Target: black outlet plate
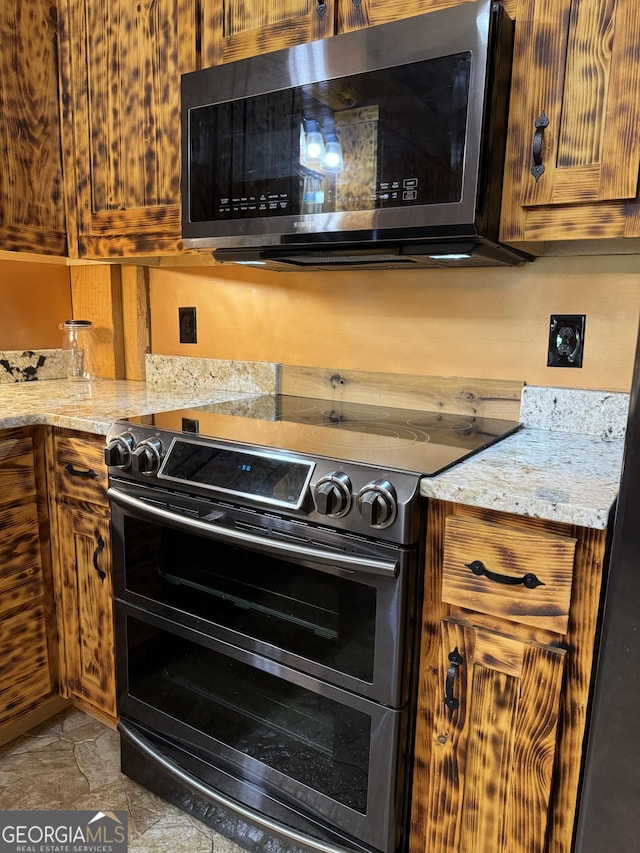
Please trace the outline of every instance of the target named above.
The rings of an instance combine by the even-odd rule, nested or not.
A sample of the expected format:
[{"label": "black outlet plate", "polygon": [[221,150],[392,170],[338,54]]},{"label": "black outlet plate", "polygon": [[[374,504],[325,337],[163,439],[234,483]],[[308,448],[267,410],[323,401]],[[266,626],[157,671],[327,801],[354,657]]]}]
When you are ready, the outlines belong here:
[{"label": "black outlet plate", "polygon": [[584,347],[585,323],[586,315],[551,315],[550,323],[547,367],[563,367],[578,368],[582,366]]},{"label": "black outlet plate", "polygon": [[179,307],[179,337],[180,343],[197,343],[196,307]]}]

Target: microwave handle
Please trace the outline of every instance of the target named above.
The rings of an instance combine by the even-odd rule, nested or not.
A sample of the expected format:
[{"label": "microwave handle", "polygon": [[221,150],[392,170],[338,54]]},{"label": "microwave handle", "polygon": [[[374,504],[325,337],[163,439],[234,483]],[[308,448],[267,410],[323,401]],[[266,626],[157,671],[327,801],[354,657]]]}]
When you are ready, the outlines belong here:
[{"label": "microwave handle", "polygon": [[319,840],[273,820],[266,816],[230,798],[207,785],[182,768],[175,762],[164,755],[150,742],[135,729],[120,719],[117,725],[120,735],[145,756],[158,764],[173,778],[194,792],[268,831],[272,832],[293,842],[321,853],[354,853],[350,849]]},{"label": "microwave handle", "polygon": [[301,542],[279,541],[241,530],[216,527],[213,522],[181,515],[122,492],[111,486],[107,491],[107,495],[112,502],[124,509],[128,509],[173,526],[233,545],[247,547],[274,556],[282,556],[286,558],[303,558],[361,574],[371,574],[394,577],[398,574],[398,561],[379,559],[308,545]]}]

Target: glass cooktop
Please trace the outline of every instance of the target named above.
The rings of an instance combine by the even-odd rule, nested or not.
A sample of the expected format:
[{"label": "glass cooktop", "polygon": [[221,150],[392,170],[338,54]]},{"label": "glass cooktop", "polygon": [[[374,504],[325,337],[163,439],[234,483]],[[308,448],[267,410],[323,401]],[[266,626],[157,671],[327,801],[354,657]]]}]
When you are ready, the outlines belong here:
[{"label": "glass cooktop", "polygon": [[177,434],[192,433],[204,437],[346,461],[362,463],[386,469],[408,471],[432,476],[513,433],[522,426],[518,422],[504,419],[480,417],[284,395],[265,395],[238,400],[222,402],[127,419],[129,423],[145,424]]}]

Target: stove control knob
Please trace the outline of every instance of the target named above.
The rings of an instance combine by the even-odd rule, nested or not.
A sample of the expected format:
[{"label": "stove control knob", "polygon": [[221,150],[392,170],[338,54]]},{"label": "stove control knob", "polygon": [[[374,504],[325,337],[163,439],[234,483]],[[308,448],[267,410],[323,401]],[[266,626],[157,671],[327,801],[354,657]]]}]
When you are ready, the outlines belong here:
[{"label": "stove control knob", "polygon": [[357,497],[357,505],[363,521],[370,527],[381,529],[390,526],[397,516],[397,503],[395,490],[391,483],[386,480],[376,480],[364,486],[360,491]]},{"label": "stove control knob", "polygon": [[351,483],[348,476],[341,472],[336,472],[321,478],[315,486],[314,497],[317,510],[319,514],[332,517],[341,517],[347,514],[351,507]]},{"label": "stove control knob", "polygon": [[140,442],[132,453],[131,462],[131,467],[132,471],[150,476],[154,475],[158,472],[162,458],[162,444],[160,440],[156,438],[150,438]]},{"label": "stove control knob", "polygon": [[122,433],[111,440],[105,447],[104,454],[105,464],[109,467],[117,467],[123,469],[127,468],[130,464],[131,460],[131,455],[135,445],[135,440],[131,433]]}]

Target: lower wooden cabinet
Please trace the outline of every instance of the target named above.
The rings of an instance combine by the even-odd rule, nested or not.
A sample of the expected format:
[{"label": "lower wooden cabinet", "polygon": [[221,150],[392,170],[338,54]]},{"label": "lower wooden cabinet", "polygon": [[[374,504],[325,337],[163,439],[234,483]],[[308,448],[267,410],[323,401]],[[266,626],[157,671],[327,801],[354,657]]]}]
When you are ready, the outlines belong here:
[{"label": "lower wooden cabinet", "polygon": [[116,720],[114,660],[113,595],[111,576],[111,545],[109,507],[106,497],[107,470],[102,459],[104,437],[53,429],[51,456],[55,486],[54,499],[51,504],[56,522],[52,527],[57,583],[57,611],[62,650],[61,691],[78,706],[111,722]]},{"label": "lower wooden cabinet", "polygon": [[49,543],[49,531],[43,445],[44,434],[38,427],[0,431],[0,743],[10,740],[59,708],[57,701],[58,681],[58,653],[53,601],[53,585]]},{"label": "lower wooden cabinet", "polygon": [[596,637],[606,539],[605,532],[433,501],[429,503],[420,677],[417,716],[410,853],[570,853]]},{"label": "lower wooden cabinet", "polygon": [[442,620],[438,681],[442,685],[443,701],[437,703],[427,791],[428,810],[425,850],[442,853],[453,850],[493,853],[526,850],[533,853],[544,849],[556,744],[565,652],[449,620]]}]

